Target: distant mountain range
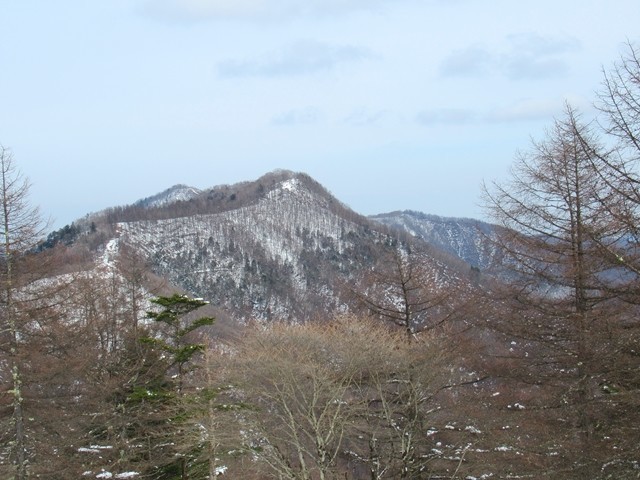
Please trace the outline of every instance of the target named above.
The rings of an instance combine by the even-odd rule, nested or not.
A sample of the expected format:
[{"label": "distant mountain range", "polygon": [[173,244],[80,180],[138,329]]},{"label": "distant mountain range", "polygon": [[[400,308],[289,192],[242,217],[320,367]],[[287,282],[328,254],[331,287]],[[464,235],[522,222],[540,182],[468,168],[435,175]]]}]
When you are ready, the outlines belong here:
[{"label": "distant mountain range", "polygon": [[190,294],[207,299],[239,321],[285,319],[308,320],[347,311],[353,295],[351,289],[370,273],[385,251],[393,250],[400,241],[428,251],[428,267],[438,274],[440,281],[459,279],[488,267],[494,255],[491,245],[492,225],[474,220],[445,218],[408,211],[383,214],[367,218],[354,212],[334,197],[321,185],[306,174],[279,170],[252,181],[200,190],[181,184],[128,206],[111,208],[74,223],[72,230],[80,240],[96,248],[118,238],[118,246],[143,259],[150,271]]},{"label": "distant mountain range", "polygon": [[461,259],[471,266],[481,270],[490,269],[496,258],[497,250],[495,243],[497,226],[477,220],[464,218],[450,218],[437,216],[409,210],[380,214],[368,218],[405,232]]}]

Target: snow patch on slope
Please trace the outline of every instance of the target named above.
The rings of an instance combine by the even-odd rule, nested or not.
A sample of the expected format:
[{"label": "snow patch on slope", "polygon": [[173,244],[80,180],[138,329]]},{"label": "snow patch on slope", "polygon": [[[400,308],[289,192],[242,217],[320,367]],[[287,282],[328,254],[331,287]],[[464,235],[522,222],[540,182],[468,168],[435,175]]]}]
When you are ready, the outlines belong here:
[{"label": "snow patch on slope", "polygon": [[201,190],[186,185],[178,184],[160,193],[138,201],[134,204],[149,208],[155,208],[164,206],[181,201],[187,201],[197,196],[201,193]]},{"label": "snow patch on slope", "polygon": [[118,253],[119,247],[119,239],[115,238],[110,240],[109,240],[105,247],[103,254],[100,258],[102,266],[108,269],[112,269],[115,268],[115,261]]}]

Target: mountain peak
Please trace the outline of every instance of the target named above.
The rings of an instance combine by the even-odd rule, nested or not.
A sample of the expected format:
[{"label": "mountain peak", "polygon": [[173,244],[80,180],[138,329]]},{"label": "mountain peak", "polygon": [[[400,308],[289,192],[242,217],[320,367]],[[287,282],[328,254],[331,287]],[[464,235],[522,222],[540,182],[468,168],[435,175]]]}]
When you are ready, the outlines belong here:
[{"label": "mountain peak", "polygon": [[180,201],[187,201],[199,195],[202,192],[197,188],[182,184],[177,184],[157,194],[137,201],[134,205],[149,208],[162,207]]}]

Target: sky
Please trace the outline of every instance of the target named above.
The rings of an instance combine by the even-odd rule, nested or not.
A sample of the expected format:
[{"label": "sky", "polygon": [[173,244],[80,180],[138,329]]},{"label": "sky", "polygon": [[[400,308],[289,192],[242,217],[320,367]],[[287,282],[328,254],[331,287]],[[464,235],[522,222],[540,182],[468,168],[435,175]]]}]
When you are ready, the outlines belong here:
[{"label": "sky", "polygon": [[129,204],[180,183],[200,188],[253,180],[275,168],[308,173],[353,210],[366,215],[407,209],[445,216],[485,218],[479,202],[482,182],[505,179],[518,149],[526,151],[561,114],[567,101],[589,118],[606,69],[624,53],[625,43],[639,41],[640,2],[636,0],[315,0],[0,0],[0,144],[11,150],[17,166],[31,182],[31,200],[56,229],[102,208]]}]

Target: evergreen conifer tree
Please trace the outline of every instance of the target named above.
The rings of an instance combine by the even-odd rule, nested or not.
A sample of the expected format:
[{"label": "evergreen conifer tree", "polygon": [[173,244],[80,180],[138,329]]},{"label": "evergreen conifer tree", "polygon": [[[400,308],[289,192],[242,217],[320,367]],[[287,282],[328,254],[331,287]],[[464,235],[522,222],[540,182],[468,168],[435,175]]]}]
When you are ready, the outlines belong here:
[{"label": "evergreen conifer tree", "polygon": [[195,478],[188,472],[194,467],[195,459],[199,457],[199,445],[195,444],[189,430],[193,424],[190,420],[191,405],[197,403],[197,392],[191,392],[188,386],[188,376],[196,368],[194,358],[196,354],[205,350],[205,344],[194,342],[194,332],[203,327],[213,325],[214,318],[206,316],[195,318],[190,314],[209,303],[201,299],[192,298],[181,294],[175,294],[169,297],[161,296],[150,301],[154,304],[162,308],[158,311],[148,311],[147,317],[157,323],[159,330],[158,335],[141,338],[142,343],[158,351],[165,364],[165,382],[160,385],[160,390],[154,393],[165,405],[168,416],[165,420],[166,428],[158,438],[160,445],[169,446],[173,454],[164,456],[164,462],[153,466],[154,478],[163,479],[178,479]]}]

